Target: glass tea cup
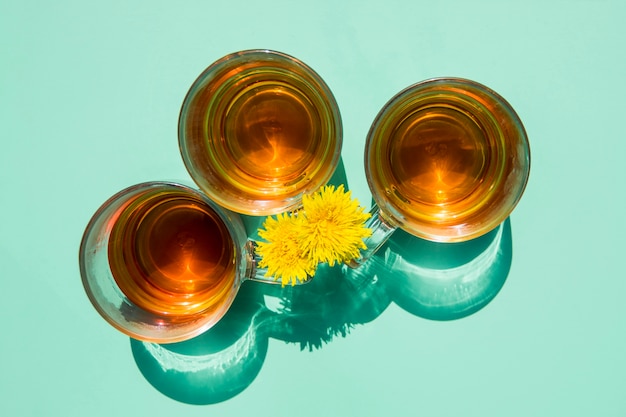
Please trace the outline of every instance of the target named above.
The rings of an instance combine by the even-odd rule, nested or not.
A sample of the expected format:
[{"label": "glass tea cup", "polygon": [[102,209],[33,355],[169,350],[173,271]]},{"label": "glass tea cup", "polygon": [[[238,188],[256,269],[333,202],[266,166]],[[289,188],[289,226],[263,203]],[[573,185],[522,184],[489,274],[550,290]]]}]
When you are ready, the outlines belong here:
[{"label": "glass tea cup", "polygon": [[333,94],[320,76],[300,60],[283,53],[267,50],[247,50],[225,56],[208,67],[194,82],[184,100],[179,117],[179,146],[185,166],[198,187],[214,201],[230,210],[247,215],[265,216],[299,208],[303,194],[316,191],[329,180],[339,161],[342,143],[342,126],[340,114]]},{"label": "glass tea cup", "polygon": [[102,317],[118,330],[135,339],[158,343],[179,342],[201,334],[220,320],[232,303],[242,282],[247,279],[274,283],[273,278],[265,278],[256,266],[255,243],[248,239],[240,216],[219,206],[200,192],[184,185],[170,182],[146,182],[124,189],[107,200],[93,216],[86,229],[80,246],[79,261],[83,285],[92,304]]},{"label": "glass tea cup", "polygon": [[459,78],[434,78],[417,83],[403,90],[386,103],[375,119],[367,136],[365,152],[365,168],[367,180],[375,202],[368,225],[372,230],[372,236],[365,243],[368,248],[350,265],[356,267],[370,257],[398,227],[417,237],[436,242],[462,242],[482,236],[500,225],[510,214],[521,198],[528,179],[530,167],[530,152],[527,136],[521,120],[508,102],[490,88],[470,80]]}]

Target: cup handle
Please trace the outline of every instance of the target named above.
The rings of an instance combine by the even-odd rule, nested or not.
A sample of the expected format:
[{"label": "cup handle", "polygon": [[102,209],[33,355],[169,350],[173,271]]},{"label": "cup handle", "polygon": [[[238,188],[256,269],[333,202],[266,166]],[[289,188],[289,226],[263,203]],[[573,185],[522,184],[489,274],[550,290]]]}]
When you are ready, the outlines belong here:
[{"label": "cup handle", "polygon": [[363,241],[367,248],[360,251],[360,256],[346,263],[350,268],[357,268],[366,262],[370,257],[374,255],[381,246],[386,242],[397,227],[393,225],[383,217],[379,207],[374,203],[370,211],[370,217],[364,225],[371,230],[372,234]]}]

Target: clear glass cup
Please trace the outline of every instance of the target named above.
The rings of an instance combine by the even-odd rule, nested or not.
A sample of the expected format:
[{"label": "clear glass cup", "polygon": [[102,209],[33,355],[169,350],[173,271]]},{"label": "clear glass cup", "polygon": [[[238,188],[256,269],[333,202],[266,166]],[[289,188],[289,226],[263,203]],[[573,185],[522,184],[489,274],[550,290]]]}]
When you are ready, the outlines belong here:
[{"label": "clear glass cup", "polygon": [[365,241],[368,248],[350,265],[355,267],[361,264],[379,248],[397,227],[417,237],[436,242],[462,242],[482,236],[500,225],[510,214],[522,196],[528,179],[530,167],[530,153],[527,135],[520,119],[510,104],[490,88],[470,80],[458,78],[434,78],[414,84],[394,96],[381,110],[374,121],[368,134],[365,151],[365,168],[368,184],[375,202],[368,225],[373,231],[371,238]]},{"label": "clear glass cup", "polygon": [[182,158],[191,176],[201,190],[220,205],[238,213],[261,216],[274,214],[299,208],[303,194],[316,191],[329,180],[339,161],[342,143],[342,127],[340,114],[333,94],[321,77],[300,60],[279,52],[267,50],[247,50],[225,56],[208,67],[192,85],[183,103],[179,120],[179,142]]},{"label": "clear glass cup", "polygon": [[107,200],[93,216],[84,233],[79,252],[79,263],[83,285],[92,304],[102,317],[118,330],[135,339],[158,343],[168,343],[186,340],[198,335],[216,324],[230,307],[243,281],[247,279],[275,283],[274,279],[263,276],[265,270],[258,269],[254,242],[248,239],[240,216],[223,208],[195,189],[173,182],[147,182],[124,189]]}]

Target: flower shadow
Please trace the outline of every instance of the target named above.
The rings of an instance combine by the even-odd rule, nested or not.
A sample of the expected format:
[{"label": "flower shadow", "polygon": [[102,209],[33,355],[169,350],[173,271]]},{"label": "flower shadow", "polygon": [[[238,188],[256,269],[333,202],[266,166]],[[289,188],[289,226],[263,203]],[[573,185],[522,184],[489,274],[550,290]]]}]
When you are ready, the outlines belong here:
[{"label": "flower shadow", "polygon": [[370,321],[377,317],[391,302],[382,286],[366,285],[349,277],[347,267],[339,266],[333,268],[321,266],[312,282],[305,285],[283,287],[248,281],[243,284],[232,306],[218,324],[200,336],[187,341],[163,345],[130,339],[131,348],[136,364],[147,381],[163,394],[178,401],[190,404],[215,404],[232,398],[249,386],[257,376],[265,359],[270,337],[290,343],[298,343],[302,350],[320,348],[338,336],[346,336],[354,325]]},{"label": "flower shadow", "polygon": [[[158,344],[130,339],[132,353],[139,370],[150,384],[163,394],[178,401],[191,404],[215,404],[232,398],[249,386],[259,373],[266,355],[270,337],[290,343],[299,344],[301,350],[319,348],[339,336],[345,337],[354,326],[373,320],[392,302],[383,286],[368,281],[362,274],[352,272],[345,265],[332,267],[320,265],[313,280],[305,285],[284,287],[251,281],[244,282],[227,314],[212,328],[203,334],[187,341],[170,344]],[[266,217],[243,216],[250,238],[255,238],[255,233]],[[346,175],[342,160],[329,184],[334,185],[346,184]]]},{"label": "flower shadow", "polygon": [[[365,278],[344,266],[334,266],[320,265],[313,280],[306,285],[284,288],[278,298],[274,298],[273,304],[281,307],[274,310],[277,314],[268,330],[271,337],[290,343],[299,344],[301,350],[312,350],[320,348],[338,336],[345,337],[356,325],[368,323],[378,317],[391,303],[391,299],[383,286],[376,282]],[[266,295],[266,302],[272,298]]]}]

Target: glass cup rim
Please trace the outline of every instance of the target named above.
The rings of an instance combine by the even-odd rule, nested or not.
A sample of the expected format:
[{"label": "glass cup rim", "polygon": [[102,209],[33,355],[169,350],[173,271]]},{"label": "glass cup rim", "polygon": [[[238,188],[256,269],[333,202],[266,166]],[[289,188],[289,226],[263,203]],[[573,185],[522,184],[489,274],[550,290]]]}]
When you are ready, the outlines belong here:
[{"label": "glass cup rim", "polygon": [[[238,240],[245,243],[247,239],[243,225],[240,220],[240,227],[236,226],[237,222],[228,210],[218,205],[198,190],[185,184],[174,181],[146,181],[126,187],[106,199],[93,214],[83,233],[79,249],[79,266],[82,284],[91,303],[98,313],[112,326],[121,332],[131,337],[141,340],[159,343],[171,343],[189,339],[202,333],[214,325],[225,313],[233,302],[245,275],[245,248],[237,245]],[[175,189],[199,198],[209,206],[219,217],[231,236],[237,261],[233,286],[230,297],[220,311],[208,313],[203,311],[189,316],[196,319],[190,321],[189,328],[176,334],[169,334],[166,329],[158,336],[143,334],[118,322],[104,306],[92,287],[90,280],[97,280],[87,268],[86,261],[90,257],[88,245],[94,233],[98,234],[102,228],[99,224],[110,209],[120,200],[133,193],[138,193],[151,188],[162,188]],[[132,305],[136,305],[124,295],[124,298]],[[137,307],[149,315],[154,314]],[[110,230],[104,233],[109,235]]]},{"label": "glass cup rim", "polygon": [[[495,228],[507,218],[518,204],[527,186],[529,178],[531,161],[529,144],[526,130],[519,116],[510,103],[501,95],[491,88],[479,82],[464,77],[441,76],[421,80],[404,88],[392,96],[380,109],[370,127],[366,137],[364,160],[366,178],[374,200],[380,209],[380,214],[385,221],[394,227],[398,227],[418,237],[433,241],[444,242],[462,242],[482,236]],[[431,231],[418,230],[414,226],[408,225],[406,220],[392,204],[385,202],[384,191],[378,190],[371,175],[370,153],[379,128],[384,121],[393,114],[393,110],[411,97],[438,85],[446,86],[455,85],[480,91],[488,96],[501,107],[507,116],[514,124],[517,138],[519,138],[524,149],[524,168],[523,177],[516,186],[514,199],[497,219],[482,227],[473,232],[456,237],[448,235],[439,235]]]},{"label": "glass cup rim", "polygon": [[[246,49],[228,54],[213,62],[200,73],[193,82],[185,95],[179,112],[178,123],[178,138],[179,148],[185,167],[195,184],[212,199],[222,206],[232,211],[242,214],[260,216],[271,215],[295,209],[300,205],[303,194],[314,191],[328,182],[332,176],[340,160],[343,141],[343,127],[340,109],[331,89],[321,76],[311,67],[298,58],[286,53],[271,49]],[[186,120],[189,106],[194,97],[215,79],[219,72],[236,61],[248,62],[259,58],[263,62],[279,61],[293,65],[303,70],[304,74],[314,82],[314,87],[319,93],[328,108],[324,111],[332,121],[332,132],[336,146],[329,154],[331,159],[327,168],[309,184],[303,187],[297,194],[286,197],[280,200],[264,200],[258,197],[255,201],[247,200],[245,207],[230,202],[231,192],[225,194],[223,190],[215,190],[208,179],[204,178],[197,171],[197,163],[189,155],[186,130]]]}]

